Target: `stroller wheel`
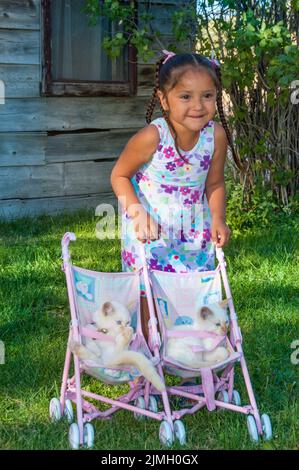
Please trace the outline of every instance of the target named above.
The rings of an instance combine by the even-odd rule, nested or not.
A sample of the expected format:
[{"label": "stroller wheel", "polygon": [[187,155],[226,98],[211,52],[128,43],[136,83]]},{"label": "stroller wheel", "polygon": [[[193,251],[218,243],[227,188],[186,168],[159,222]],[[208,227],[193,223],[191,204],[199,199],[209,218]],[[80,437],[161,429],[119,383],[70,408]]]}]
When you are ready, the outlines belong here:
[{"label": "stroller wheel", "polygon": [[71,448],[75,450],[79,449],[80,441],[80,437],[79,428],[77,423],[72,423],[69,429],[69,441]]},{"label": "stroller wheel", "polygon": [[92,424],[90,423],[86,423],[84,426],[84,431],[83,429],[84,437],[84,446],[87,448],[92,448],[94,444],[94,428]]},{"label": "stroller wheel", "polygon": [[225,403],[229,403],[229,396],[227,391],[225,390],[223,390],[219,392],[217,396],[218,401],[221,401]]},{"label": "stroller wheel", "polygon": [[174,423],[174,432],[175,438],[179,441],[180,445],[185,445],[186,443],[186,433],[184,423],[180,420],[176,420]]},{"label": "stroller wheel", "polygon": [[157,413],[158,411],[158,407],[157,398],[156,400],[155,396],[151,395],[149,397],[149,403],[148,410],[152,412]]},{"label": "stroller wheel", "polygon": [[73,421],[74,416],[72,403],[71,400],[67,399],[65,400],[64,413],[64,417],[66,417],[69,424],[71,424]]},{"label": "stroller wheel", "polygon": [[170,424],[166,421],[162,421],[160,426],[159,433],[159,437],[161,444],[169,447],[172,446],[174,439],[173,433]]},{"label": "stroller wheel", "polygon": [[248,415],[247,418],[247,426],[250,437],[250,438],[254,443],[258,443],[259,439],[258,431],[257,428],[256,424],[255,419],[252,415]]},{"label": "stroller wheel", "polygon": [[[177,400],[177,404],[179,408],[189,408],[194,406],[197,402],[188,398],[182,397],[181,397]],[[186,381],[183,380],[180,386],[189,387],[193,387],[198,385],[197,381],[196,383],[196,378]],[[204,394],[200,394],[198,395],[202,395]]]},{"label": "stroller wheel", "polygon": [[[141,396],[134,401],[134,406],[135,406],[144,410],[146,409],[145,405],[145,401],[143,397]],[[136,412],[134,412],[134,418],[137,420],[141,420],[145,419],[145,416]]]},{"label": "stroller wheel", "polygon": [[49,408],[49,412],[50,418],[52,422],[58,422],[62,417],[60,401],[58,398],[52,398],[50,402]]},{"label": "stroller wheel", "polygon": [[163,403],[162,396],[157,394],[155,395],[150,395],[154,397],[157,403],[158,408],[160,408],[158,407],[163,405]]},{"label": "stroller wheel", "polygon": [[267,414],[263,414],[261,417],[261,421],[263,433],[263,436],[266,441],[271,440],[272,436],[272,427],[270,418]]},{"label": "stroller wheel", "polygon": [[237,390],[233,390],[232,400],[232,404],[237,405],[235,406],[240,406],[241,404],[241,398],[239,392]]}]

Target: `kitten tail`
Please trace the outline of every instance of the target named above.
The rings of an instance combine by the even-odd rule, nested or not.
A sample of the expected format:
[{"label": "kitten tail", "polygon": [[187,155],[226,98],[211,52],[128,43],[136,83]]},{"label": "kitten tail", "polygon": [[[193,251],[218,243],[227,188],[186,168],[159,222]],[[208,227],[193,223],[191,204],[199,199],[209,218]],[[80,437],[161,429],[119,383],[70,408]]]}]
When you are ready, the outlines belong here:
[{"label": "kitten tail", "polygon": [[163,381],[157,372],[154,366],[150,360],[141,353],[133,351],[124,351],[118,356],[108,366],[131,365],[136,367],[147,380],[152,383],[157,390],[161,392],[165,391],[165,385]]}]

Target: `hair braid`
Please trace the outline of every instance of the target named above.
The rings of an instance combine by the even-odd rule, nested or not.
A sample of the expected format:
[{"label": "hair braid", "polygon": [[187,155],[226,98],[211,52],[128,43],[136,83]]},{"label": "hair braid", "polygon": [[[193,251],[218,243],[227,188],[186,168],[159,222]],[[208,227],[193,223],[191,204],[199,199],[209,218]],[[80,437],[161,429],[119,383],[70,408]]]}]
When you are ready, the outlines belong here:
[{"label": "hair braid", "polygon": [[157,91],[159,88],[159,74],[162,63],[163,57],[162,57],[157,61],[156,65],[155,76],[155,83],[151,99],[148,106],[146,114],[146,123],[149,125],[152,119],[152,115],[157,101]]},{"label": "hair braid", "polygon": [[217,92],[217,107],[220,118],[228,140],[228,142],[231,148],[234,161],[240,171],[244,171],[244,167],[241,162],[240,159],[235,150],[232,137],[225,116],[223,108],[222,95],[222,80],[221,71],[219,66],[215,66],[215,70],[217,77],[219,81],[219,88]]},{"label": "hair braid", "polygon": [[[158,60],[156,64],[155,77],[155,83],[151,99],[148,106],[146,114],[146,120],[147,124],[150,124],[152,119],[152,115],[158,99],[157,95],[157,91],[159,88],[159,78],[160,70],[162,65],[162,61],[166,58],[163,56]],[[184,161],[185,163],[189,163],[181,154],[178,147],[177,140],[177,135],[175,130],[173,126],[168,117],[167,112],[163,108],[159,99],[159,103],[162,114],[168,125],[172,130],[174,134],[174,139],[175,147],[179,155]]]}]

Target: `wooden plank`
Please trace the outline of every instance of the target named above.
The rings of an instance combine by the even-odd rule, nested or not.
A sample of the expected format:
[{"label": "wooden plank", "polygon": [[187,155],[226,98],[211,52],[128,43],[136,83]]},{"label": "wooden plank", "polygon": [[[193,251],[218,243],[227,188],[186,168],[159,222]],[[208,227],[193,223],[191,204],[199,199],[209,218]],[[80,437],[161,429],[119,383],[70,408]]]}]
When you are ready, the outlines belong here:
[{"label": "wooden plank", "polygon": [[172,17],[175,11],[179,9],[177,5],[169,5],[165,8],[165,4],[152,4],[149,10],[146,5],[140,4],[138,9],[140,17],[139,20],[140,27],[145,26],[145,24],[141,17],[142,14],[148,13],[153,16],[151,23],[154,31],[158,31],[162,34],[170,34],[172,29]]},{"label": "wooden plank", "polygon": [[69,195],[96,194],[100,192],[108,192],[112,191],[110,180],[111,171],[116,161],[112,161],[110,162],[74,162],[65,164],[65,169],[64,194]]},{"label": "wooden plank", "polygon": [[94,211],[99,204],[110,204],[114,206],[116,215],[117,201],[113,193],[102,193],[92,196],[85,195],[84,196],[53,197],[23,200],[17,199],[13,199],[2,201],[0,201],[0,218],[4,220],[12,220],[27,216],[31,216],[31,217],[45,214],[50,215],[55,215],[63,213],[69,213],[81,209],[93,209]]},{"label": "wooden plank", "polygon": [[5,166],[17,166],[30,165],[32,166],[45,164],[45,154],[47,139],[47,133],[29,133],[31,132],[17,133],[12,132],[10,133],[0,133],[0,167]]},{"label": "wooden plank", "polygon": [[145,116],[148,103],[148,98],[138,97],[100,97],[86,98],[67,97],[63,98],[44,98],[22,99],[7,99],[4,106],[0,106],[0,132],[17,131],[58,131],[82,129],[112,129],[121,128],[125,129],[134,128],[139,128],[145,126]]},{"label": "wooden plank", "polygon": [[63,164],[53,164],[53,165],[13,167],[0,167],[0,179],[1,183],[0,188],[0,199],[5,199],[20,198],[25,199],[34,197],[59,196],[64,195],[64,169]]},{"label": "wooden plank", "polygon": [[[181,5],[182,4],[182,0],[151,0],[151,4],[160,5],[165,7],[166,5],[170,6],[174,6],[176,7]],[[148,0],[138,0],[138,5],[142,5],[143,4],[148,5]]]},{"label": "wooden plank", "polygon": [[40,63],[40,31],[18,30],[12,30],[0,29],[0,63],[29,64],[36,65]]},{"label": "wooden plank", "polygon": [[151,95],[154,87],[155,81],[155,68],[156,70],[155,64],[138,64],[137,72],[138,80],[138,89],[137,96],[142,96],[150,98]]},{"label": "wooden plank", "polygon": [[46,162],[49,163],[59,162],[78,161],[109,159],[114,159],[118,157],[129,139],[137,130],[133,129],[127,130],[118,129],[115,130],[99,132],[79,133],[70,133],[60,134],[52,136],[48,136],[46,150]]},{"label": "wooden plank", "polygon": [[59,82],[57,81],[52,84],[51,92],[43,92],[47,97],[50,93],[52,97],[53,96],[90,96],[130,96],[130,82],[123,83],[119,83],[107,82],[106,83],[96,82],[85,84],[87,83],[71,82]]},{"label": "wooden plank", "polygon": [[0,78],[5,84],[5,88],[6,98],[21,98],[40,97],[40,69],[39,65],[16,64],[0,64]]},{"label": "wooden plank", "polygon": [[20,199],[75,195],[89,195],[96,194],[100,192],[109,192],[112,190],[110,182],[110,176],[114,161],[102,162],[85,162],[57,163],[39,166],[5,167],[0,167],[0,181],[5,183],[0,185],[0,199],[9,199],[22,198]]},{"label": "wooden plank", "polygon": [[0,5],[0,22],[1,28],[16,29],[27,29],[36,30],[40,29],[40,0],[1,0]]},{"label": "wooden plank", "polygon": [[125,130],[84,133],[69,133],[52,136],[48,136],[47,133],[16,133],[12,132],[4,133],[0,133],[0,166],[33,166],[42,165],[48,163],[59,163],[75,161],[81,161],[110,159],[112,160],[117,158],[132,135],[136,133],[138,129]]}]

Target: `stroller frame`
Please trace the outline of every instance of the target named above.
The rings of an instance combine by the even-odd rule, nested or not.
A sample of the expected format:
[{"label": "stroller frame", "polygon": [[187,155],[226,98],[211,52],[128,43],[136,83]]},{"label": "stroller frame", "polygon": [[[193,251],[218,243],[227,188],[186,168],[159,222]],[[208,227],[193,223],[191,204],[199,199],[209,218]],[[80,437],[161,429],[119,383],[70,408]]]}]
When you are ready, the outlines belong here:
[{"label": "stroller frame", "polygon": [[[238,320],[233,301],[226,270],[226,263],[222,248],[215,247],[218,264],[213,273],[220,271],[220,273],[228,303],[230,326],[230,339],[226,338],[227,347],[231,353],[228,359],[224,361],[225,365],[217,364],[208,369],[206,368],[197,369],[193,377],[201,376],[202,381],[202,385],[184,385],[167,387],[167,394],[182,397],[195,402],[194,406],[177,410],[173,410],[172,415],[173,420],[179,420],[185,415],[192,414],[206,406],[209,412],[217,408],[224,409],[243,414],[247,416],[247,425],[250,437],[253,442],[258,442],[259,436],[263,436],[266,441],[272,439],[272,428],[270,419],[268,415],[264,414],[260,416],[242,347],[242,335],[238,324]],[[159,312],[159,303],[153,298],[152,291],[153,284],[150,276],[151,270],[146,270],[146,263],[145,256],[143,253],[144,277],[150,313],[150,322],[153,327],[152,319],[155,314],[154,303],[157,309],[160,328],[162,330],[161,320],[162,316]],[[245,383],[250,404],[241,406],[241,401],[239,393],[234,388],[234,367],[236,362],[240,362],[241,369]],[[167,366],[167,361],[161,357],[162,366]],[[154,350],[157,355],[159,344],[154,344]],[[182,429],[182,443],[185,443],[184,431]],[[221,376],[219,377],[216,372],[223,369]],[[167,273],[167,276],[172,276],[172,273]],[[216,392],[219,396],[215,399]],[[180,273],[181,277],[186,273]],[[206,271],[207,274],[213,271]]]},{"label": "stroller frame", "polygon": [[[51,398],[49,412],[52,421],[58,421],[64,417],[71,423],[69,431],[69,440],[72,448],[76,450],[80,446],[93,447],[94,439],[94,430],[90,422],[95,419],[108,419],[116,412],[123,409],[133,412],[136,419],[143,416],[162,422],[166,421],[173,431],[173,423],[167,391],[161,392],[164,411],[158,411],[154,398],[149,392],[159,393],[142,375],[137,382],[129,382],[130,391],[114,400],[107,397],[90,392],[81,388],[81,375],[86,372],[80,367],[80,361],[76,354],[72,353],[67,345],[60,394],[60,398]],[[81,341],[80,329],[75,298],[71,259],[69,251],[69,243],[76,240],[75,233],[67,232],[62,239],[62,257],[63,261],[62,268],[65,274],[71,315],[71,321],[68,340],[72,338],[76,341]],[[87,400],[89,398],[112,406],[105,411],[101,411],[94,405]],[[164,380],[158,351],[155,347],[155,364],[160,376]],[[153,317],[152,332],[154,338],[158,338],[157,321]],[[73,414],[72,403],[76,403],[77,423],[73,422]],[[74,359],[74,375],[69,378],[72,355]],[[121,275],[127,275],[131,273],[117,273]],[[129,405],[133,400],[136,405]]]},{"label": "stroller frame", "polygon": [[[224,364],[217,364],[209,369],[194,369],[194,377],[201,377],[202,385],[195,385],[167,386],[164,392],[158,392],[153,385],[142,376],[132,382],[128,382],[131,391],[115,399],[113,399],[81,389],[81,376],[85,372],[80,365],[80,360],[67,346],[60,393],[60,398],[52,398],[50,405],[50,418],[55,422],[65,416],[70,424],[69,439],[71,447],[75,449],[81,446],[92,447],[94,442],[94,431],[91,422],[95,419],[110,419],[115,412],[124,409],[133,412],[136,419],[146,416],[160,422],[159,436],[161,443],[170,447],[176,437],[183,446],[186,442],[186,435],[184,425],[180,418],[186,415],[192,414],[204,407],[211,411],[217,408],[224,409],[243,414],[247,416],[247,425],[250,436],[254,442],[258,442],[260,435],[269,440],[272,436],[272,429],[269,416],[265,414],[260,416],[242,347],[242,336],[238,323],[226,271],[226,263],[222,248],[216,248],[216,256],[219,264],[213,273],[220,272],[228,302],[230,322],[230,341],[227,337],[227,346],[230,350],[231,354]],[[167,366],[165,359],[161,354],[161,337],[157,327],[159,322],[161,332],[159,306],[155,299],[151,272],[147,265],[144,247],[140,244],[140,251],[142,266],[138,273],[143,275],[149,310],[149,332],[148,345],[153,357],[153,362],[160,376],[164,382],[163,366]],[[71,319],[69,337],[77,341],[81,340],[79,323],[75,297],[71,258],[69,251],[69,243],[76,240],[75,233],[67,232],[62,239],[62,256],[63,262],[62,269],[65,274],[70,307]],[[240,362],[250,404],[242,406],[238,392],[234,390],[234,368],[236,362]],[[171,395],[185,398],[195,402],[194,406],[177,410],[171,410],[169,399]],[[105,411],[100,411],[96,406],[89,402],[88,397],[111,406]],[[158,411],[157,402],[155,396],[162,396],[163,411]],[[76,403],[77,423],[73,422],[73,414],[72,403]],[[72,355],[74,360],[74,375],[69,378]],[[223,371],[220,377],[217,375],[218,369]],[[127,275],[136,273],[118,273],[118,275]],[[154,305],[156,305],[158,315],[156,314]],[[134,405],[129,404],[134,400]]]}]

